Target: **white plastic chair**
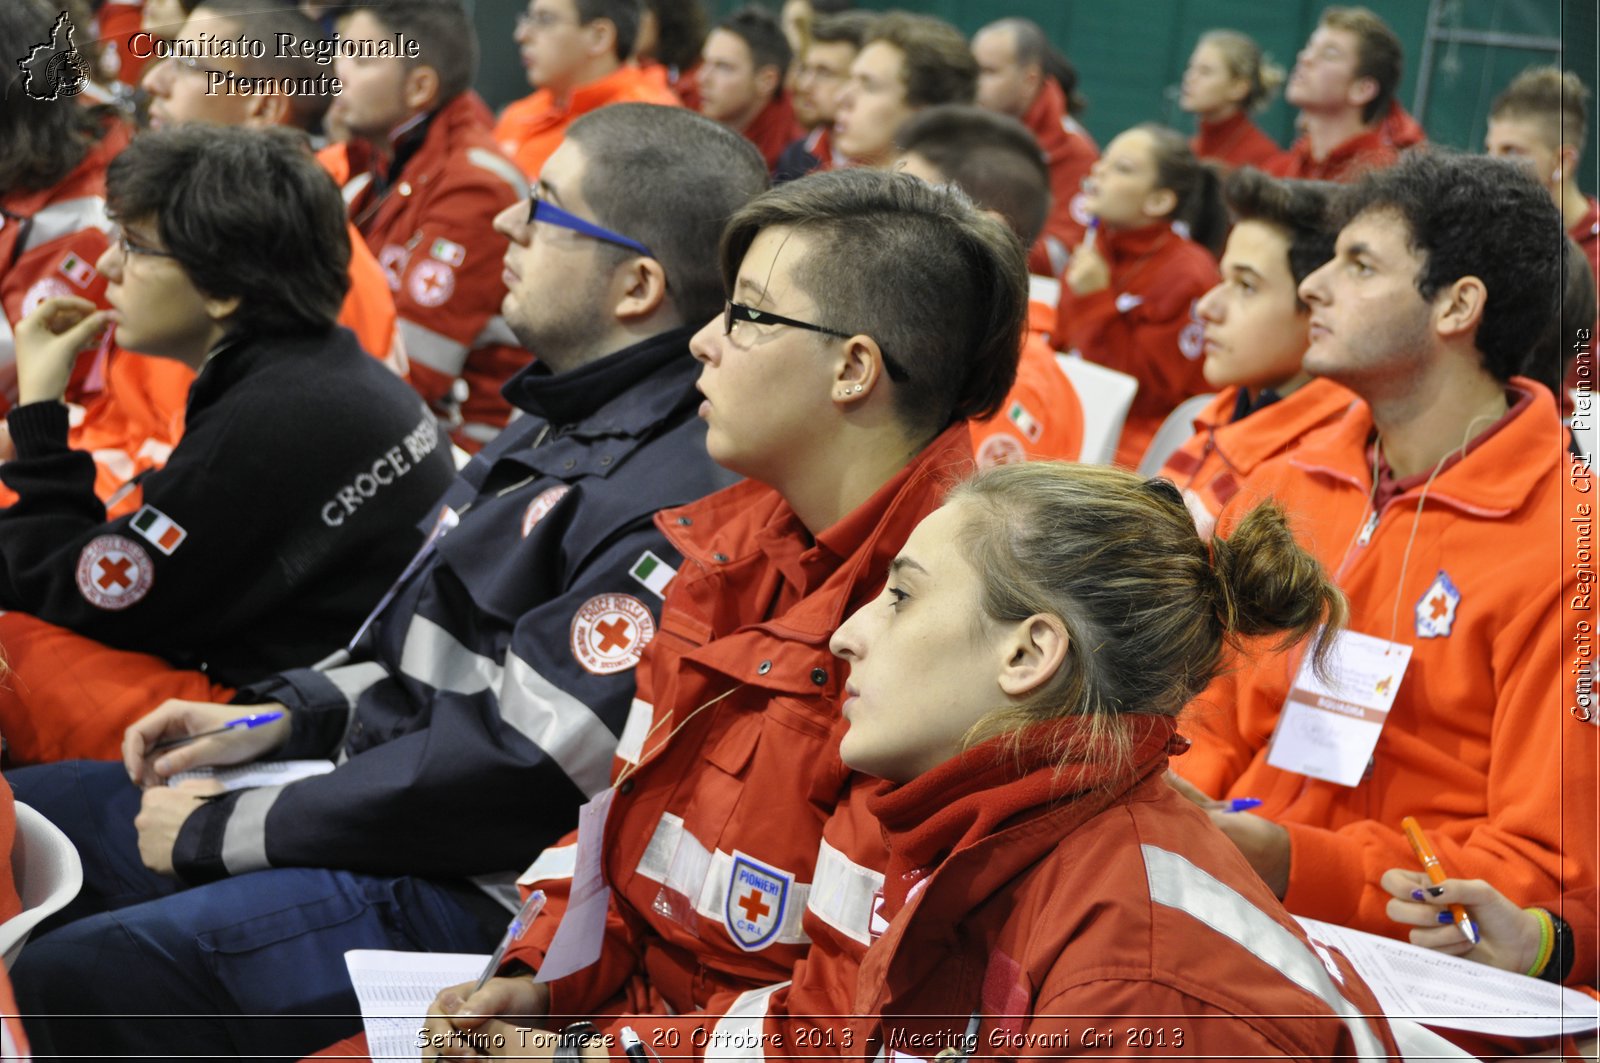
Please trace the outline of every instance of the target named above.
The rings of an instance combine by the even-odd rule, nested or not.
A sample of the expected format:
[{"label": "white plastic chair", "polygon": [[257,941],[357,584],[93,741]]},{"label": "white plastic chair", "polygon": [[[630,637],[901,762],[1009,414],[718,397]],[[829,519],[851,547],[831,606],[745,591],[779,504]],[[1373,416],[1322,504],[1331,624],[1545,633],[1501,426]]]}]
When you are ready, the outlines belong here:
[{"label": "white plastic chair", "polygon": [[1057,354],[1058,363],[1079,395],[1084,415],[1084,438],[1080,461],[1089,464],[1110,464],[1115,455],[1117,443],[1138,387],[1137,379],[1127,374],[1093,363],[1073,354]]},{"label": "white plastic chair", "polygon": [[48,916],[62,909],[76,897],[83,884],[83,870],[79,855],[68,837],[40,813],[18,801],[15,805],[17,830],[11,860],[14,879],[23,904],[23,911],[0,925],[0,946],[7,970],[12,967],[34,927]]},{"label": "white plastic chair", "polygon": [[1193,420],[1216,396],[1212,393],[1187,398],[1165,419],[1141,458],[1138,468],[1139,476],[1150,477],[1157,475],[1170,457],[1194,435]]}]

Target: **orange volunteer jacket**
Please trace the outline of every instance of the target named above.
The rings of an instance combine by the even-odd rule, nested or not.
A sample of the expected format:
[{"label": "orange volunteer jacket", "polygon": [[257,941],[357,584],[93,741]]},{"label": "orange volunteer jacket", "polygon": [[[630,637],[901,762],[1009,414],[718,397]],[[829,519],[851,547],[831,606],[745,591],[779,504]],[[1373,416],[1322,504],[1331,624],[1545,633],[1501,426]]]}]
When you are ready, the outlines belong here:
[{"label": "orange volunteer jacket", "polygon": [[1201,326],[1192,313],[1195,301],[1220,280],[1216,261],[1204,247],[1176,233],[1169,222],[1129,231],[1100,231],[1096,246],[1110,266],[1111,284],[1105,289],[1079,297],[1063,280],[1057,322],[1053,334],[1057,345],[1089,360],[1134,376],[1139,383],[1115,456],[1116,463],[1133,469],[1164,418],[1186,398],[1208,391],[1202,371],[1203,340]]},{"label": "orange volunteer jacket", "polygon": [[[1487,879],[1524,905],[1596,882],[1597,743],[1600,729],[1568,713],[1583,642],[1562,635],[1567,609],[1593,620],[1583,571],[1562,564],[1564,542],[1592,552],[1583,520],[1592,531],[1594,477],[1564,452],[1565,439],[1550,392],[1530,380],[1512,379],[1517,406],[1436,476],[1422,499],[1427,473],[1374,489],[1374,431],[1369,408],[1361,402],[1288,454],[1260,468],[1222,515],[1225,526],[1247,510],[1248,501],[1272,495],[1288,510],[1297,537],[1329,570],[1350,599],[1350,630],[1411,645],[1412,655],[1365,778],[1350,788],[1268,766],[1269,747],[1299,655],[1269,654],[1219,679],[1190,709],[1194,748],[1175,769],[1208,794],[1260,797],[1258,813],[1287,827],[1293,848],[1285,904],[1293,913],[1398,938],[1406,929],[1388,919],[1379,878],[1387,868],[1416,866],[1399,821],[1412,814],[1426,830],[1450,876]],[[1566,483],[1586,508],[1566,512]]]},{"label": "orange volunteer jacket", "polygon": [[1242,483],[1263,463],[1295,447],[1307,433],[1341,416],[1357,398],[1346,389],[1327,380],[1315,378],[1286,396],[1237,418],[1240,388],[1226,387],[1194,420],[1195,435],[1168,459],[1160,474],[1172,480],[1181,490],[1202,536],[1209,536],[1223,507],[1238,491]]},{"label": "orange volunteer jacket", "polygon": [[495,214],[527,195],[526,181],[493,145],[488,110],[476,94],[468,91],[396,132],[393,158],[385,161],[365,143],[337,144],[323,152],[323,163],[333,175],[346,174],[343,189],[350,216],[383,271],[397,311],[397,332],[407,360],[409,381],[451,431],[454,443],[472,452],[496,434],[510,416],[510,405],[499,393],[504,381],[529,361],[498,311],[505,292],[502,277],[504,240],[491,230]]},{"label": "orange volunteer jacket", "polygon": [[[972,468],[969,431],[960,423],[947,430],[871,498],[809,545],[811,538],[779,494],[748,480],[695,503],[659,514],[656,521],[686,558],[667,592],[660,631],[638,667],[638,698],[619,744],[602,862],[611,898],[601,959],[552,985],[551,1014],[629,1013],[627,1021],[658,1055],[720,1054],[694,1033],[713,1026],[750,1044],[781,1037],[782,1053],[828,1054],[807,1017],[847,1012],[856,968],[869,940],[873,893],[882,886],[883,842],[862,797],[875,783],[846,769],[838,755],[845,670],[828,650],[829,637],[847,615],[879,592],[891,561],[917,522],[939,505],[949,485]],[[575,849],[572,837],[541,855],[520,882],[550,894],[550,909],[506,956],[540,967],[569,896]],[[804,956],[815,962],[815,978],[790,973]]]},{"label": "orange volunteer jacket", "polygon": [[680,98],[660,79],[630,64],[625,64],[612,73],[596,81],[575,88],[564,101],[549,90],[541,89],[507,106],[494,126],[493,135],[503,153],[510,158],[529,180],[536,179],[545,161],[559,145],[569,124],[581,115],[611,104],[629,102],[650,103],[671,106],[681,106]]},{"label": "orange volunteer jacket", "polygon": [[1038,141],[1050,173],[1052,204],[1043,232],[1030,251],[1029,271],[1042,276],[1058,277],[1064,271],[1071,252],[1083,238],[1088,220],[1081,209],[1073,210],[1082,182],[1099,156],[1097,145],[1084,128],[1067,113],[1065,93],[1053,78],[1047,78],[1022,120]]},{"label": "orange volunteer jacket", "polygon": [[1261,167],[1268,173],[1280,177],[1348,182],[1370,169],[1379,169],[1395,164],[1400,152],[1425,140],[1421,126],[1395,101],[1385,117],[1375,126],[1337,146],[1322,160],[1314,159],[1308,138],[1301,136],[1283,153]]},{"label": "orange volunteer jacket", "polygon": [[999,413],[987,420],[970,422],[978,469],[1027,460],[1053,460],[1078,461],[1082,451],[1084,424],[1082,402],[1070,380],[1061,369],[1048,334],[1054,323],[1055,308],[1036,301],[1029,301],[1029,329],[1025,335],[1016,380]]},{"label": "orange volunteer jacket", "polygon": [[1024,732],[1020,754],[996,738],[872,799],[891,852],[882,910],[890,922],[862,963],[845,1046],[852,1056],[927,1059],[973,1035],[971,1058],[1047,1058],[1079,1054],[1225,1059],[1394,1058],[1398,1053],[1375,998],[1345,958],[1310,941],[1235,848],[1200,811],[1163,781],[1173,720],[1144,716],[1125,769],[1115,773],[1080,762],[1055,764],[1061,733],[1082,729],[1075,719],[1049,721]]},{"label": "orange volunteer jacket", "polygon": [[101,67],[105,74],[131,89],[138,88],[144,71],[153,58],[152,46],[148,39],[143,39],[134,46],[130,39],[142,29],[144,0],[106,0],[95,16],[97,38],[102,51]]},{"label": "orange volunteer jacket", "polygon": [[1229,170],[1244,166],[1262,167],[1281,154],[1282,149],[1241,110],[1226,118],[1215,122],[1200,122],[1196,135],[1191,140],[1191,147],[1197,157],[1218,162]]}]

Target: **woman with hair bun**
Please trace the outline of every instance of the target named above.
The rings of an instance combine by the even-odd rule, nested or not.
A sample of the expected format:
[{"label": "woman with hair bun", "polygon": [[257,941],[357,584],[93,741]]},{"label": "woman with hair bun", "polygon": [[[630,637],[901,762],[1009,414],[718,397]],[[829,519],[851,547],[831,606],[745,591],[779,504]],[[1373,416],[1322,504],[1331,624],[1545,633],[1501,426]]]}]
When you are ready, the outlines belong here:
[{"label": "woman with hair bun", "polygon": [[923,1057],[1063,1054],[1084,1048],[1193,1057],[1384,1058],[1396,1051],[1375,999],[1343,957],[1309,941],[1234,847],[1164,779],[1168,759],[1188,746],[1176,730],[1178,714],[1218,669],[1228,645],[1273,634],[1289,645],[1319,630],[1319,656],[1345,615],[1343,599],[1319,564],[1295,544],[1280,510],[1268,503],[1246,516],[1230,540],[1201,540],[1174,485],[1103,467],[1031,462],[988,470],[952,491],[944,505],[923,519],[893,562],[885,591],[843,623],[830,647],[850,665],[841,756],[849,767],[887,780],[871,801],[889,848],[877,937],[860,969],[851,1052],[869,1058],[877,1046]]},{"label": "woman with hair bun", "polygon": [[1285,70],[1267,60],[1258,44],[1246,34],[1231,30],[1214,30],[1202,35],[1190,58],[1182,80],[1180,107],[1197,118],[1198,130],[1190,145],[1198,158],[1214,160],[1229,169],[1248,165],[1260,167],[1283,150],[1249,118],[1266,106],[1285,79]]}]

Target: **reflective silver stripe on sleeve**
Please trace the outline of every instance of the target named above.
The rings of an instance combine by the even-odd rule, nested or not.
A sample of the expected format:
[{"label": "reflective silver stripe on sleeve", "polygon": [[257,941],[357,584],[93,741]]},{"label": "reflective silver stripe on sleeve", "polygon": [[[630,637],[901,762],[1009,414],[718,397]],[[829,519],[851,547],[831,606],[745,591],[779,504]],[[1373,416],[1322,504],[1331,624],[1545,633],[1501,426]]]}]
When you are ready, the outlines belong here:
[{"label": "reflective silver stripe on sleeve", "polygon": [[281,794],[283,786],[253,788],[242,791],[225,826],[221,856],[224,867],[231,876],[271,867],[266,852],[265,821],[269,811]]},{"label": "reflective silver stripe on sleeve", "polygon": [[577,852],[576,843],[570,845],[546,848],[516,880],[519,885],[532,885],[539,882],[572,879],[575,873]]},{"label": "reflective silver stripe on sleeve", "polygon": [[642,755],[644,743],[652,723],[654,710],[653,705],[635,697],[631,704],[630,711],[623,730],[618,740],[617,756],[627,762],[637,764]]},{"label": "reflective silver stripe on sleeve", "polygon": [[1351,1033],[1359,1058],[1366,1060],[1384,1060],[1390,1057],[1361,1012],[1340,993],[1327,966],[1296,936],[1241,895],[1182,856],[1151,845],[1141,845],[1152,902],[1182,911],[1229,939],[1308,992],[1323,1000]]},{"label": "reflective silver stripe on sleeve", "polygon": [[520,347],[519,341],[503,316],[497,315],[490,319],[470,345],[474,349],[490,345]]},{"label": "reflective silver stripe on sleeve", "polygon": [[401,657],[401,673],[438,690],[471,695],[488,691],[497,697],[502,721],[542,749],[583,792],[591,796],[606,788],[616,738],[590,708],[537,673],[529,664],[510,654],[509,669],[471,651],[434,622],[417,615],[408,629]]},{"label": "reflective silver stripe on sleeve", "polygon": [[791,983],[786,981],[740,994],[714,1025],[706,1055],[707,1059],[764,1061],[766,1057],[762,1047],[766,1040],[764,1025],[768,1012],[770,997]]},{"label": "reflective silver stripe on sleeve", "polygon": [[96,228],[109,233],[111,224],[106,212],[104,200],[96,195],[61,201],[48,205],[33,215],[27,238],[20,252],[26,252],[49,242],[88,228]]},{"label": "reflective silver stripe on sleeve", "polygon": [[588,706],[547,679],[514,654],[508,654],[506,680],[500,688],[501,715],[506,722],[546,752],[585,795],[592,798],[608,787],[616,739],[604,723]]},{"label": "reflective silver stripe on sleeve", "polygon": [[470,162],[502,179],[514,190],[519,199],[527,197],[529,193],[528,179],[511,162],[500,155],[483,148],[470,148],[467,154]]},{"label": "reflective silver stripe on sleeve", "polygon": [[468,421],[461,425],[459,431],[464,435],[483,445],[493,441],[502,430],[500,426],[478,422]]},{"label": "reflective silver stripe on sleeve", "polygon": [[355,176],[346,183],[341,190],[341,195],[347,208],[371,183],[372,177],[371,173],[362,173]]},{"label": "reflective silver stripe on sleeve", "polygon": [[882,890],[884,879],[882,873],[854,862],[823,839],[819,846],[815,878],[808,900],[809,910],[825,923],[862,944],[871,944],[870,929],[874,898]]},{"label": "reflective silver stripe on sleeve", "polygon": [[444,375],[452,377],[459,377],[468,352],[467,346],[403,317],[397,320],[397,329],[403,338],[407,356],[411,361],[419,363]]},{"label": "reflective silver stripe on sleeve", "polygon": [[[710,850],[685,829],[682,819],[672,814],[663,814],[651,839],[636,868],[638,874],[690,899],[697,914],[725,927],[727,889],[732,877],[733,856],[722,850]],[[811,940],[803,928],[802,919],[814,887],[810,883],[794,881],[783,924],[772,942],[778,944],[806,944]]]},{"label": "reflective silver stripe on sleeve", "polygon": [[0,366],[11,366],[15,360],[15,342],[12,327],[4,312],[0,309]]}]

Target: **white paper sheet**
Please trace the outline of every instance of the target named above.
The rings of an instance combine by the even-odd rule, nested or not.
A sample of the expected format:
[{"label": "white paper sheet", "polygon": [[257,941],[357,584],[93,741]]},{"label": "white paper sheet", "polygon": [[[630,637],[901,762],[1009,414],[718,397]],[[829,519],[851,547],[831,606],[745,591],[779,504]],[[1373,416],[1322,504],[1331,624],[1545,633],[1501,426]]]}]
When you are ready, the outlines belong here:
[{"label": "white paper sheet", "polygon": [[418,1042],[425,1015],[441,988],[477,980],[489,959],[488,954],[414,953],[383,950],[352,950],[345,953],[346,966],[359,1001],[373,1063],[389,1060],[420,1061],[422,1052]]},{"label": "white paper sheet", "polygon": [[1600,1002],[1573,990],[1398,941],[1297,916],[1310,937],[1343,951],[1366,981],[1388,1016],[1411,1019],[1430,1027],[1525,1038],[1577,1035],[1600,1028]]},{"label": "white paper sheet", "polygon": [[259,762],[228,767],[205,767],[175,774],[168,779],[168,786],[175,786],[186,780],[214,780],[220,783],[225,791],[258,787],[282,785],[333,771],[334,763],[329,760],[287,760]]}]

